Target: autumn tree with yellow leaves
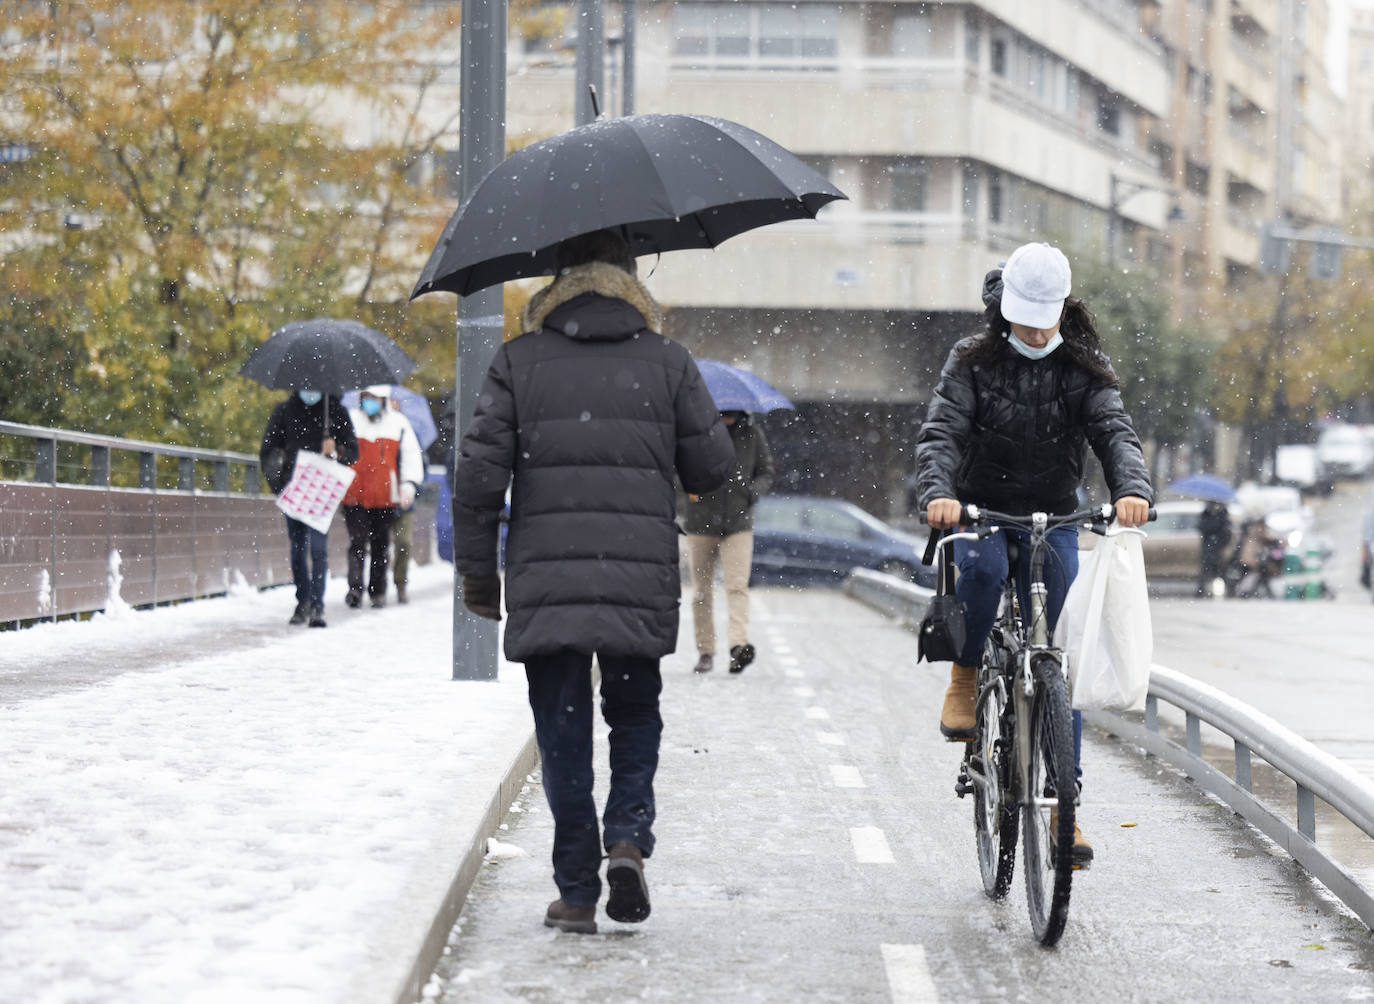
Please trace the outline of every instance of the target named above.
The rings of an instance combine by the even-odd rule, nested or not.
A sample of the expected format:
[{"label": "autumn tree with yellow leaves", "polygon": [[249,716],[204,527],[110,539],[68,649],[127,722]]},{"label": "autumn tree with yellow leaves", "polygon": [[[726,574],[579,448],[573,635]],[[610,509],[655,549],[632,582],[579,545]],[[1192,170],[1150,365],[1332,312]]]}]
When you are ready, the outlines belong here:
[{"label": "autumn tree with yellow leaves", "polygon": [[455,352],[452,302],[405,303],[418,271],[456,201],[427,178],[435,149],[457,146],[459,5],[260,0],[213,3],[170,0],[86,0],[80,3],[0,0],[0,148],[11,152],[0,168],[0,417],[147,439],[254,450],[270,402],[278,396],[235,375],[252,348],[283,322],[324,315],[359,319],[394,337],[421,365],[412,384],[428,392],[451,385]]}]

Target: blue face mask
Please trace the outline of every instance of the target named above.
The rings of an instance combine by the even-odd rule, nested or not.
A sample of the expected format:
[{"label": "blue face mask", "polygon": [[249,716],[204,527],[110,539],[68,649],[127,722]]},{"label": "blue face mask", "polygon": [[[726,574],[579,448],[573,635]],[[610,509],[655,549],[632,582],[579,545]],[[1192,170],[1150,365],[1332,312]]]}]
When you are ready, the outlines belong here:
[{"label": "blue face mask", "polygon": [[360,403],[361,408],[368,417],[375,417],[381,412],[382,406],[380,401],[374,398],[364,398]]},{"label": "blue face mask", "polygon": [[322,398],[322,392],[314,390],[301,390],[297,393],[300,399],[306,406],[313,406],[319,403]]},{"label": "blue face mask", "polygon": [[1006,336],[1014,349],[1020,354],[1026,358],[1033,360],[1043,359],[1054,351],[1061,345],[1063,340],[1060,332],[1057,331],[1043,347],[1037,348],[1028,345],[1009,331]]}]

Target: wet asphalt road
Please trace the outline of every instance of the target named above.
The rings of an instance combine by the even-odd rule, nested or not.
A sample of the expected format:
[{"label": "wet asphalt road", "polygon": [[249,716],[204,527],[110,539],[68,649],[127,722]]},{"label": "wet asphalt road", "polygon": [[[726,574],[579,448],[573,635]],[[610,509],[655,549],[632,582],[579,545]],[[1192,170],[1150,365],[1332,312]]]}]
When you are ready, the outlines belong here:
[{"label": "wet asphalt road", "polygon": [[658,784],[658,850],[647,866],[655,914],[641,926],[618,925],[601,916],[598,936],[560,935],[541,926],[543,907],[556,895],[548,862],[552,824],[535,775],[500,838],[525,856],[489,860],[468,901],[429,994],[440,1001],[735,1001],[1374,1000],[1374,946],[1366,929],[1337,907],[1280,852],[1175,772],[1093,733],[1086,738],[1083,825],[1098,854],[1094,869],[1076,876],[1068,929],[1058,949],[1044,950],[1031,941],[1019,871],[1009,898],[995,904],[982,893],[973,843],[972,805],[951,792],[960,748],[940,741],[935,724],[945,681],[940,670],[916,662],[912,636],[865,607],[831,591],[756,590],[753,637],[761,658],[742,675],[693,676],[690,635],[684,631],[679,653],[664,661],[666,731]]}]

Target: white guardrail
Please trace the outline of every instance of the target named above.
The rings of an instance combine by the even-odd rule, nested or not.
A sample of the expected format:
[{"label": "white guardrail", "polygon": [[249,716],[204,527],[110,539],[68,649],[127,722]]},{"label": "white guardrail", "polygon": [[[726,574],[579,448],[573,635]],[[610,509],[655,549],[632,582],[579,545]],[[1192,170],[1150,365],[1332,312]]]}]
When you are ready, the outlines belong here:
[{"label": "white guardrail", "polygon": [[[1316,802],[1318,798],[1369,837],[1374,840],[1374,783],[1263,713],[1217,689],[1171,669],[1154,664],[1144,716],[1110,712],[1083,712],[1088,722],[1176,766],[1279,845],[1358,916],[1365,925],[1374,929],[1374,894],[1316,844]],[[877,572],[855,568],[843,586],[848,594],[896,618],[914,632],[925,612],[934,591]],[[1296,826],[1251,791],[1252,757],[1258,757],[1296,784]],[[1202,758],[1200,723],[1204,722],[1230,738],[1234,744],[1235,777],[1230,777]],[[1185,745],[1181,746],[1160,731],[1158,708],[1161,701],[1184,712]]]}]

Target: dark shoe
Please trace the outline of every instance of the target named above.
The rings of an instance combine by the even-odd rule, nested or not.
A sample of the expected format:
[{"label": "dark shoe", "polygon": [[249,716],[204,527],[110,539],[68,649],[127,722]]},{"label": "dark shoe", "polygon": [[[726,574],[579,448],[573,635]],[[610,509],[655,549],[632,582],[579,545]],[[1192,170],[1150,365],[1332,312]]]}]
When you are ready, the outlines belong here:
[{"label": "dark shoe", "polygon": [[755,647],[748,643],[730,648],[731,661],[728,668],[730,673],[739,673],[755,659]]},{"label": "dark shoe", "polygon": [[405,585],[396,585],[396,591],[397,595],[396,600],[398,604],[407,604],[408,600],[407,591]]},{"label": "dark shoe", "polygon": [[976,667],[962,666],[956,663],[951,667],[951,680],[945,695],[940,721],[940,730],[949,742],[970,742],[976,738],[975,704],[976,700]]},{"label": "dark shoe", "polygon": [[356,609],[361,607],[361,591],[350,590],[345,598],[345,603],[348,607]]},{"label": "dark shoe", "polygon": [[609,888],[609,896],[605,910],[610,919],[623,923],[636,923],[645,920],[650,914],[649,896],[643,869],[643,855],[640,849],[632,844],[623,842],[613,845],[608,852],[609,858],[606,877]]},{"label": "dark shoe", "polygon": [[713,654],[705,653],[700,655],[698,660],[694,667],[694,672],[699,673],[703,673],[710,672],[713,668]]},{"label": "dark shoe", "polygon": [[566,903],[561,898],[549,904],[544,921],[545,927],[553,927],[568,933],[578,933],[595,934],[597,930],[595,919],[596,910],[594,906],[582,907]]},{"label": "dark shoe", "polygon": [[314,606],[311,610],[309,621],[309,627],[314,628],[323,628],[327,626],[322,606]]},{"label": "dark shoe", "polygon": [[370,603],[373,608],[383,608],[386,604],[385,596],[378,595],[370,597]]},{"label": "dark shoe", "polygon": [[302,602],[297,604],[295,610],[288,623],[291,625],[300,625],[304,624],[308,621],[311,609],[310,604]]}]

